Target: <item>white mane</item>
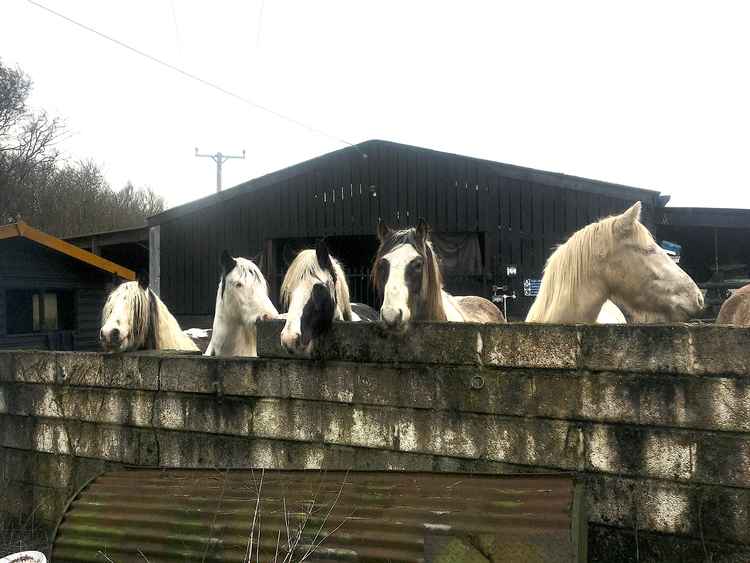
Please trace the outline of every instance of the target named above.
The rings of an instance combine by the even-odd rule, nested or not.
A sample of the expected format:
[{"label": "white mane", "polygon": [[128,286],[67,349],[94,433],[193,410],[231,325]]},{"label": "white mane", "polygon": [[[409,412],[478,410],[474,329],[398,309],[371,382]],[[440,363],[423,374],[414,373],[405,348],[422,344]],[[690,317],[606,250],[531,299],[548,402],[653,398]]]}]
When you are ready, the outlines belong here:
[{"label": "white mane", "polygon": [[[280,291],[280,299],[282,307],[288,307],[292,293],[296,287],[303,283],[311,286],[324,281],[330,275],[319,266],[315,249],[308,249],[300,252],[289,267],[282,283]],[[352,312],[348,287],[344,271],[340,264],[335,258],[331,257],[332,262],[336,276],[335,292],[337,305],[340,309],[345,319],[351,319]]]},{"label": "white mane", "polygon": [[197,346],[181,329],[178,323],[166,306],[153,291],[147,288],[143,289],[137,281],[124,282],[109,294],[102,311],[102,325],[106,324],[118,301],[124,302],[129,315],[126,321],[132,332],[131,350],[150,348],[161,350],[183,350],[198,351]]},{"label": "white mane", "polygon": [[[618,243],[615,233],[615,222],[619,216],[616,215],[602,219],[583,228],[576,232],[564,243],[557,247],[546,263],[539,292],[526,318],[526,322],[550,322],[560,309],[572,307],[576,288],[582,288],[590,279],[605,257],[612,253]],[[633,225],[632,243],[645,247],[653,242],[652,234],[637,220]]]}]

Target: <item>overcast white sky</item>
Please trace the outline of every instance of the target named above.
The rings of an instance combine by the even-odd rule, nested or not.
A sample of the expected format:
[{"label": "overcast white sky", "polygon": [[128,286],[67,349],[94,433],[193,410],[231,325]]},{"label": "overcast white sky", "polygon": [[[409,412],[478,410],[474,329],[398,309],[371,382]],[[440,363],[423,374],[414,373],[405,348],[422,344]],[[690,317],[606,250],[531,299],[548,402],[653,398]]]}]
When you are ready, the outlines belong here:
[{"label": "overcast white sky", "polygon": [[[380,138],[509,163],[660,190],[672,196],[671,205],[750,207],[750,174],[746,165],[750,132],[750,3],[736,2],[594,2],[329,1],[38,0],[49,7],[273,109],[352,142]],[[0,56],[5,64],[17,64],[32,77],[35,87],[31,103],[65,119],[72,135],[60,146],[70,159],[94,158],[115,188],[128,181],[154,187],[173,206],[212,193],[216,187],[213,161],[192,156],[196,145],[204,152],[247,153],[249,159],[225,164],[224,188],[344,146],[339,143],[288,123],[189,80],[53,16],[22,0],[0,0]]]}]

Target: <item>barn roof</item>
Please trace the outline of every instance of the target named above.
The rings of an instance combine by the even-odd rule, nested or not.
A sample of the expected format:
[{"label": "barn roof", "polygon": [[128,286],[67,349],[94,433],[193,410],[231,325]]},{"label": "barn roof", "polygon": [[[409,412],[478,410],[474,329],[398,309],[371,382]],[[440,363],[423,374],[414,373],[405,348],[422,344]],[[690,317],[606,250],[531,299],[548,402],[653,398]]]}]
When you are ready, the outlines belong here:
[{"label": "barn roof", "polygon": [[23,238],[64,254],[99,269],[116,275],[127,280],[134,280],[136,275],[133,271],[62,240],[32,227],[22,221],[0,226],[0,240]]},{"label": "barn roof", "polygon": [[688,207],[665,207],[661,220],[662,225],[681,227],[706,227],[750,229],[750,209],[720,208]]},{"label": "barn roof", "polygon": [[659,201],[660,193],[654,190],[650,190],[535,169],[433,150],[415,146],[381,140],[369,140],[350,147],[344,148],[265,175],[248,181],[239,185],[168,210],[149,218],[148,225],[157,225],[247,193],[268,187],[301,174],[325,160],[334,158],[346,152],[357,151],[366,155],[381,146],[403,151],[417,151],[435,156],[458,158],[483,164],[500,176],[541,183],[550,186],[607,195],[629,200],[644,200],[649,203],[663,205],[665,201]]}]

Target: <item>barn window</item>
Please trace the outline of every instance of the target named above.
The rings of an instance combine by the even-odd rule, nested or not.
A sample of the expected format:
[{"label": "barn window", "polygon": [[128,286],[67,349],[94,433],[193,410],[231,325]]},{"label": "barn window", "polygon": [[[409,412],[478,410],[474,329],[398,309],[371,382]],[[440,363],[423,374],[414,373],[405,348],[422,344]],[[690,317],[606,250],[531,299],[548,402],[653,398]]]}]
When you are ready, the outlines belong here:
[{"label": "barn window", "polygon": [[7,314],[7,334],[17,334],[62,330],[73,330],[75,326],[75,300],[73,291],[25,290],[8,290],[6,294],[7,302],[6,308]]}]

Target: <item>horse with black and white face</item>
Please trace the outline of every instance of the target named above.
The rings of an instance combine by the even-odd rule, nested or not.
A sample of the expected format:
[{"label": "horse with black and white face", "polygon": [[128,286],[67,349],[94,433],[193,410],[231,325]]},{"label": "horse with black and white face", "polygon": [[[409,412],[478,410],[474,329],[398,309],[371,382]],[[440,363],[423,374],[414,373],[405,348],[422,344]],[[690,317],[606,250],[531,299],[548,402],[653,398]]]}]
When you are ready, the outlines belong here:
[{"label": "horse with black and white face", "polygon": [[300,252],[289,267],[281,286],[280,295],[282,306],[287,307],[286,322],[280,336],[282,346],[292,354],[309,355],[313,349],[315,341],[330,330],[334,320],[353,321],[370,321],[376,319],[376,312],[367,305],[350,302],[349,290],[344,271],[340,263],[330,255],[325,241],[321,239],[317,243],[315,249],[307,249]]},{"label": "horse with black and white face", "polygon": [[379,247],[372,267],[372,278],[381,300],[380,319],[382,327],[397,332],[405,332],[411,321],[430,320],[459,322],[504,323],[505,319],[499,309],[489,300],[476,296],[452,296],[444,290],[439,261],[429,237],[429,225],[421,218],[417,227],[403,230],[393,230],[381,221],[378,226]]},{"label": "horse with black and white face", "polygon": [[198,347],[180,328],[179,324],[163,302],[148,286],[148,280],[143,276],[139,276],[138,280],[122,283],[110,293],[103,308],[102,315],[102,325],[99,335],[100,343],[106,351],[121,352],[139,350],[169,350],[198,351]]},{"label": "horse with black and white face", "polygon": [[254,261],[240,257],[233,257],[224,249],[220,259],[222,271],[217,291],[213,328],[210,342],[204,354],[208,356],[257,356],[257,335],[256,324],[258,320],[278,318],[278,312],[269,298],[267,281]]},{"label": "horse with black and white face", "polygon": [[641,203],[637,202],[622,214],[602,219],[579,230],[553,252],[546,264],[539,292],[526,318],[526,322],[557,323],[594,323],[608,300],[613,301],[637,322],[683,322],[700,312],[704,305],[702,293],[695,283],[654,240],[650,232],[640,221]]}]

